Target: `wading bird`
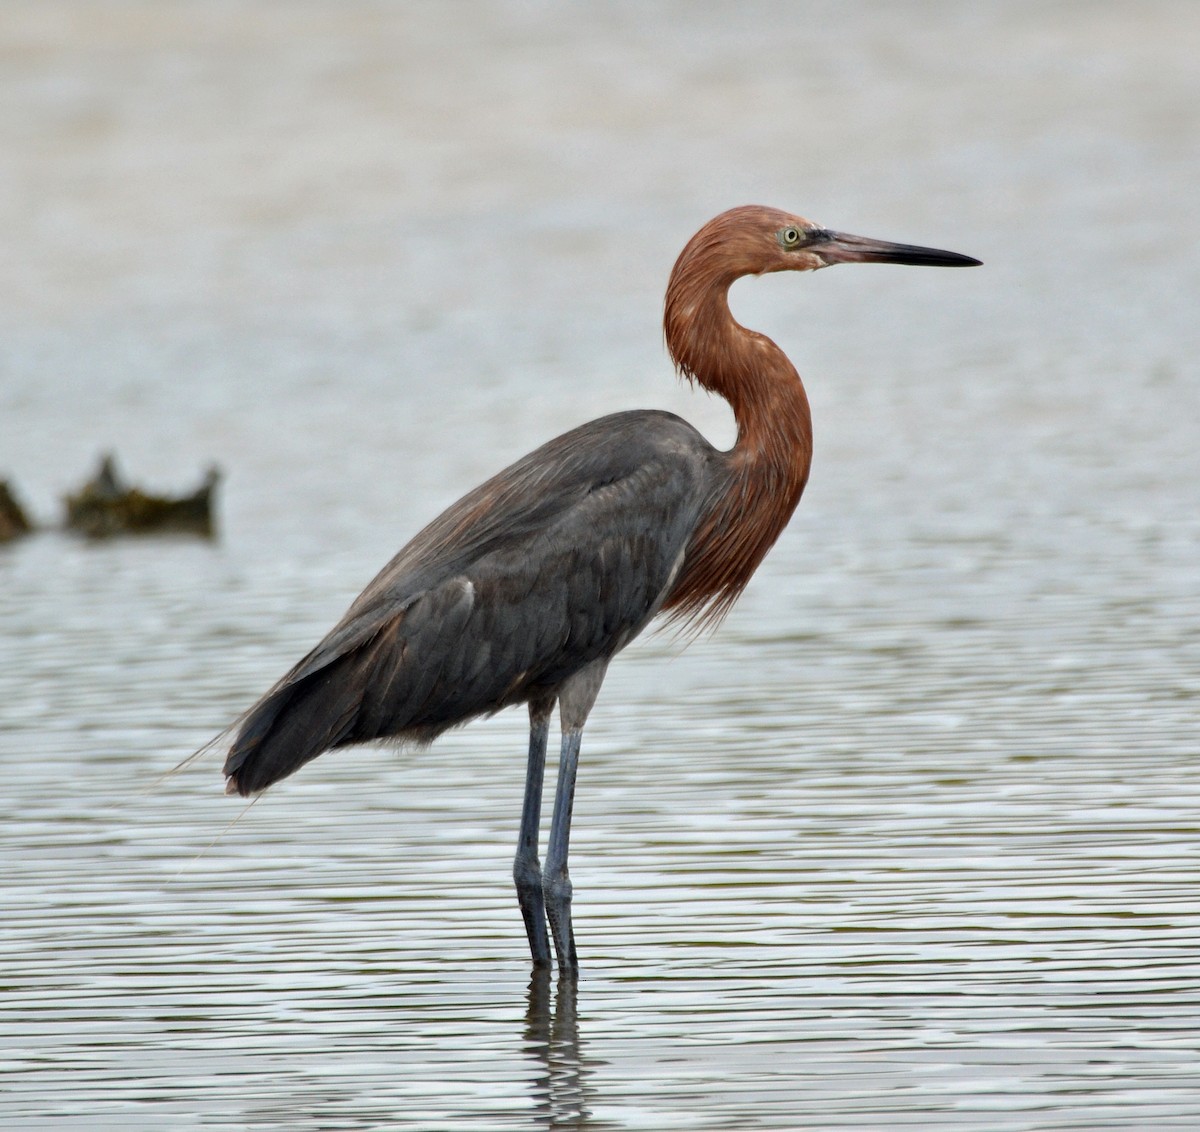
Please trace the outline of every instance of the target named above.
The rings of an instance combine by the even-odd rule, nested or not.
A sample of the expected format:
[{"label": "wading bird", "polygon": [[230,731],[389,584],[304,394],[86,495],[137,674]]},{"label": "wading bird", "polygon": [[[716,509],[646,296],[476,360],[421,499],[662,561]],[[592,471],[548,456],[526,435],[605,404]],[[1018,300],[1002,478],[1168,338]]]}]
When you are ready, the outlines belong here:
[{"label": "wading bird", "polygon": [[[689,241],[674,266],[665,298],[666,345],[680,375],[727,399],[737,420],[737,441],[729,451],[716,450],[693,426],[667,411],[628,411],[602,417],[550,441],[469,493],[416,535],[365,589],[332,631],[244,715],[224,766],[228,792],[249,795],[268,787],[328,749],[380,738],[427,742],[450,727],[512,705],[527,704],[531,723],[525,791],[513,876],[535,967],[551,965],[547,919],[561,975],[572,976],[579,970],[572,926],[567,852],[581,734],[611,659],[659,614],[705,628],[718,622],[738,597],[789,519],[805,487],[812,455],[811,415],[799,374],[775,342],[736,323],[728,307],[727,290],[741,276],[859,262],[968,267],[980,261],[955,253],[846,235],[776,209],[745,205],[716,216]],[[558,704],[562,747],[544,870],[538,861],[539,824],[550,717]]]}]

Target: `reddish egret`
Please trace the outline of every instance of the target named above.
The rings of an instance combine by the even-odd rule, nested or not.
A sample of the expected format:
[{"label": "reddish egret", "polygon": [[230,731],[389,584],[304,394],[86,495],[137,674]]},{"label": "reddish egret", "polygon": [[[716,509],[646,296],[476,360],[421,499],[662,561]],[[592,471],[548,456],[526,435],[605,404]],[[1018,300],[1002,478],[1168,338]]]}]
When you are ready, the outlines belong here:
[{"label": "reddish egret", "polygon": [[[727,399],[737,420],[738,438],[730,451],[718,451],[685,420],[661,411],[628,411],[600,418],[552,440],[469,493],[416,535],[355,600],[339,624],[245,714],[224,766],[228,791],[248,796],[282,779],[325,750],[385,737],[424,743],[456,724],[515,704],[527,704],[531,722],[526,783],[513,875],[535,967],[551,965],[550,936],[561,974],[573,976],[579,969],[570,915],[569,834],[581,734],[610,660],[660,613],[697,625],[714,625],[733,604],[791,516],[808,478],[813,442],[809,404],[797,371],[773,341],[736,323],[727,304],[727,289],[740,276],[858,262],[967,267],[980,261],[955,253],[846,235],[777,209],[746,205],[718,215],[690,240],[675,263],[666,293],[665,343],[680,375]],[[550,716],[559,706],[561,747],[545,869],[538,859],[539,823]]]}]

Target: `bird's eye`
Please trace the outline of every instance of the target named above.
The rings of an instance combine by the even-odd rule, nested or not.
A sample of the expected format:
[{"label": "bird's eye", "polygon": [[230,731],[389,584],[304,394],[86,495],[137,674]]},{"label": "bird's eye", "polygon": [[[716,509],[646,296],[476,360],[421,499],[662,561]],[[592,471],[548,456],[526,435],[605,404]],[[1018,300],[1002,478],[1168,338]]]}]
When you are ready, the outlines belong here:
[{"label": "bird's eye", "polygon": [[799,245],[802,240],[802,233],[796,226],[787,226],[780,230],[777,237],[781,245],[785,248],[793,248]]}]

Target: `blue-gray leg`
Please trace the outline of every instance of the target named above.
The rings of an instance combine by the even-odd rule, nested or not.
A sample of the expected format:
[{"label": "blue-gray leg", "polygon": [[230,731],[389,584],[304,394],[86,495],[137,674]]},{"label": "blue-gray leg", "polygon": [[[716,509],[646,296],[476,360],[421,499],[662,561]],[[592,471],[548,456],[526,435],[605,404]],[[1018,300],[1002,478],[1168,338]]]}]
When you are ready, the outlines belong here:
[{"label": "blue-gray leg", "polygon": [[593,662],[570,677],[559,689],[559,705],[562,735],[558,780],[542,887],[546,913],[554,943],[560,977],[575,977],[579,970],[571,917],[572,888],[568,870],[569,842],[577,768],[583,727],[600,688],[607,667],[607,657]]},{"label": "blue-gray leg", "polygon": [[543,888],[543,878],[538,857],[539,826],[550,717],[555,702],[551,699],[530,704],[530,735],[526,782],[518,844],[513,867],[513,874],[519,903],[525,924],[534,967],[549,967],[551,962]]},{"label": "blue-gray leg", "polygon": [[568,870],[569,841],[575,784],[581,738],[581,729],[563,731],[556,792],[545,869],[542,880],[546,912],[555,945],[560,975],[574,975],[579,969],[571,919],[572,887]]}]

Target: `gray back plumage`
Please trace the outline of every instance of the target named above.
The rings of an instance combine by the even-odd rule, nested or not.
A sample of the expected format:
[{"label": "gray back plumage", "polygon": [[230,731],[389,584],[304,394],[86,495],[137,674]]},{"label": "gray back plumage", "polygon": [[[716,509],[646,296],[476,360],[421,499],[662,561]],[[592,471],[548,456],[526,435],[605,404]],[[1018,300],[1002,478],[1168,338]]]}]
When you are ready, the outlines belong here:
[{"label": "gray back plumage", "polygon": [[552,440],[469,493],[417,534],[355,600],[337,627],[247,713],[227,758],[225,772],[239,793],[248,794],[270,785],[329,748],[385,737],[424,741],[472,717],[552,694],[568,677],[596,658],[608,658],[637,635],[660,608],[679,570],[700,515],[725,482],[724,458],[685,421],[667,412],[637,411],[603,417]]}]

